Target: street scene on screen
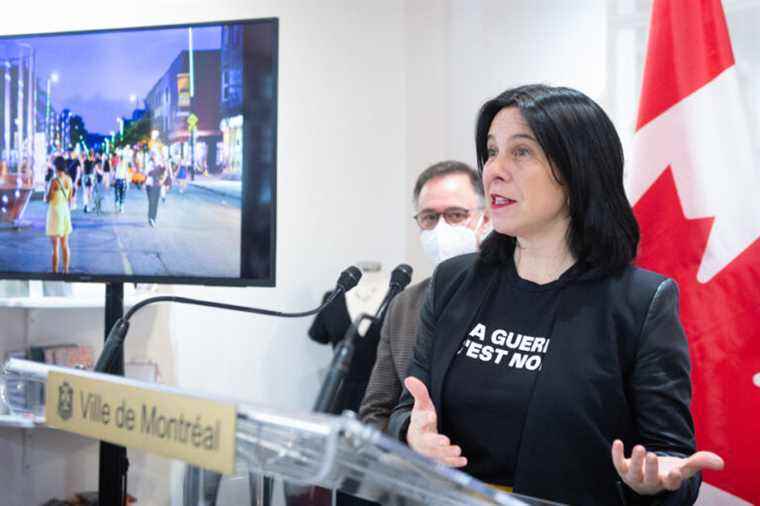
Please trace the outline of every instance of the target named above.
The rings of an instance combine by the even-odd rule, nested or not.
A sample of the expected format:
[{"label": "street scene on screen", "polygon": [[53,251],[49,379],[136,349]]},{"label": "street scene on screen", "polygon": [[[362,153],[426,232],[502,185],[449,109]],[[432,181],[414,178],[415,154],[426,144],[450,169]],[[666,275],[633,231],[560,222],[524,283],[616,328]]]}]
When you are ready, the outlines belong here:
[{"label": "street scene on screen", "polygon": [[106,275],[236,277],[240,275],[243,134],[242,24],[204,27],[157,29],[0,39],[0,271],[24,273],[55,272],[88,275]]}]

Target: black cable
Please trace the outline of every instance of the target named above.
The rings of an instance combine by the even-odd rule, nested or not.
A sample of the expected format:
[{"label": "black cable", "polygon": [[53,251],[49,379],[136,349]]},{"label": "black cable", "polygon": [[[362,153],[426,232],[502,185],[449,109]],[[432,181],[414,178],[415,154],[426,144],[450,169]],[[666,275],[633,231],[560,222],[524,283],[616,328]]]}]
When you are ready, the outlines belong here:
[{"label": "black cable", "polygon": [[151,304],[161,302],[174,302],[184,304],[203,306],[270,316],[290,318],[297,318],[309,316],[317,313],[323,309],[333,301],[343,291],[339,288],[334,290],[325,302],[317,308],[309,311],[289,313],[258,308],[235,305],[210,301],[176,296],[157,296],[142,300],[130,308],[122,319],[128,320],[139,310],[144,307]]},{"label": "black cable", "polygon": [[341,294],[348,292],[358,283],[362,276],[361,271],[356,266],[351,266],[340,273],[336,288],[324,302],[318,308],[308,311],[291,313],[251,307],[215,302],[204,300],[172,296],[162,296],[152,297],[141,301],[131,307],[123,317],[118,319],[110,330],[102,352],[98,359],[94,369],[95,372],[111,372],[113,364],[123,353],[122,347],[128,331],[130,318],[140,309],[151,304],[161,302],[174,302],[184,304],[195,305],[277,317],[294,318],[309,316],[319,312],[332,302]]},{"label": "black cable", "polygon": [[321,305],[315,309],[307,311],[290,313],[259,308],[235,305],[204,300],[173,296],[157,296],[140,301],[129,309],[124,316],[117,321],[112,328],[107,338],[102,352],[94,368],[94,372],[109,372],[115,359],[119,356],[119,351],[122,346],[129,328],[129,320],[136,312],[148,305],[161,302],[170,302],[216,308],[262,315],[289,318],[297,318],[309,316],[319,312],[334,301],[338,296],[346,291],[340,284]]}]

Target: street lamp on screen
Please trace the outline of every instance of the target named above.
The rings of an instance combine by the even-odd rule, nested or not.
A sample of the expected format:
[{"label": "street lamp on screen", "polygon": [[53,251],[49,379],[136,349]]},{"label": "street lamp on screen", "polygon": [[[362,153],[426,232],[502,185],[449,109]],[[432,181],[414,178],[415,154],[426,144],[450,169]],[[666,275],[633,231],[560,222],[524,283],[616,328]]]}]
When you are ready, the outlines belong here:
[{"label": "street lamp on screen", "polygon": [[46,112],[45,116],[46,122],[46,129],[48,141],[48,150],[53,146],[52,140],[51,117],[51,102],[52,84],[59,82],[59,76],[57,72],[52,72],[49,76],[47,80],[46,87]]}]

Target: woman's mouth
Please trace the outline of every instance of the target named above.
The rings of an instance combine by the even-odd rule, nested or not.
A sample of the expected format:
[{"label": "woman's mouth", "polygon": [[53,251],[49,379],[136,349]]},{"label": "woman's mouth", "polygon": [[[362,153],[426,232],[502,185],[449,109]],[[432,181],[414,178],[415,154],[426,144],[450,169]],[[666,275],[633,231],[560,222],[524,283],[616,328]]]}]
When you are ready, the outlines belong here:
[{"label": "woman's mouth", "polygon": [[500,195],[491,194],[491,209],[499,209],[507,207],[517,203],[517,201]]}]

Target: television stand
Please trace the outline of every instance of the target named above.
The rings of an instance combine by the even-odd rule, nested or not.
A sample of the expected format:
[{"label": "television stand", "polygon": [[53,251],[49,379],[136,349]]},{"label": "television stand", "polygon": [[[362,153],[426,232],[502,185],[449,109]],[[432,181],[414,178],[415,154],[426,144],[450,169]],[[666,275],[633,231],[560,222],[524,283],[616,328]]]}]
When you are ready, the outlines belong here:
[{"label": "television stand", "polygon": [[[104,505],[112,505],[125,506],[127,494],[127,482],[128,462],[126,448],[103,441],[101,441],[99,452],[99,470],[98,503]],[[124,315],[124,286],[122,282],[107,282],[105,289],[105,339],[107,338],[110,330],[118,319]],[[117,358],[111,374],[124,376],[124,351],[122,347]]]}]

